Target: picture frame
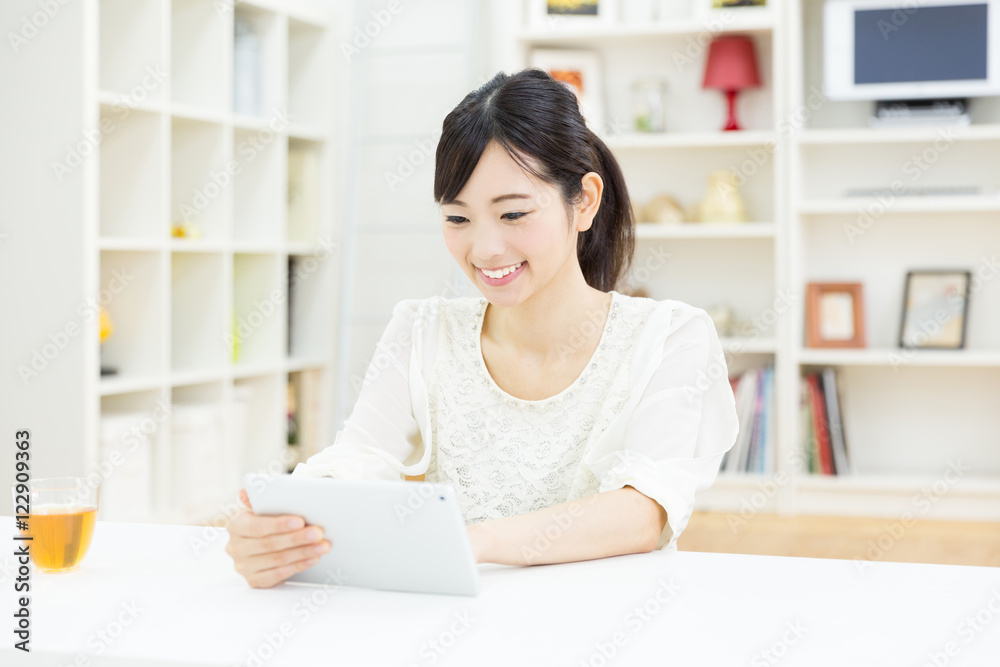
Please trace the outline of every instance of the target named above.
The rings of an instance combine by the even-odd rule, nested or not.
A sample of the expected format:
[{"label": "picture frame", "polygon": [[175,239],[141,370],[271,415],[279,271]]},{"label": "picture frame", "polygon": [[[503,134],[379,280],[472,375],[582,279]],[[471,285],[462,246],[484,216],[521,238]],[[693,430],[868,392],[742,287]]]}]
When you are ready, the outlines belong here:
[{"label": "picture frame", "polygon": [[898,345],[903,349],[963,349],[965,345],[968,309],[972,272],[965,270],[954,270],[937,269],[933,270],[911,270],[906,273],[902,313]]},{"label": "picture frame", "polygon": [[543,70],[572,89],[576,94],[580,104],[580,109],[590,129],[599,135],[603,135],[605,126],[604,85],[600,56],[596,51],[564,49],[533,49],[529,57],[529,65]]},{"label": "picture frame", "polygon": [[619,0],[529,0],[530,14],[530,24],[533,28],[555,30],[576,28],[590,26],[608,26],[618,22]]},{"label": "picture frame", "polygon": [[730,17],[735,14],[750,14],[757,15],[769,11],[771,3],[775,0],[696,0],[696,14],[704,20],[713,18]]},{"label": "picture frame", "polygon": [[865,333],[863,290],[862,282],[814,282],[807,284],[806,319],[806,343],[809,348],[862,348],[866,346]]}]

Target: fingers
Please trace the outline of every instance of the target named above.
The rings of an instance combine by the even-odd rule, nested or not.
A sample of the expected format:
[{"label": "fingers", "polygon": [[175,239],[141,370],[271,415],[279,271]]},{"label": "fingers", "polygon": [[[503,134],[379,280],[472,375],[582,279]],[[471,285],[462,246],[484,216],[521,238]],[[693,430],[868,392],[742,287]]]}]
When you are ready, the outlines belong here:
[{"label": "fingers", "polygon": [[319,526],[310,526],[299,530],[287,533],[275,534],[260,538],[246,539],[239,550],[240,555],[246,557],[285,551],[293,548],[316,545],[323,537],[323,529]]},{"label": "fingers", "polygon": [[249,575],[244,575],[246,580],[251,587],[256,588],[270,588],[284,581],[293,575],[310,567],[318,562],[318,558],[311,558],[275,568],[253,573]]},{"label": "fingers", "polygon": [[312,559],[317,559],[328,552],[331,547],[331,543],[325,539],[320,542],[296,547],[280,551],[267,552],[241,558],[237,570],[244,574],[250,574],[259,573],[267,570],[284,567]]},{"label": "fingers", "polygon": [[230,523],[231,528],[230,532],[241,537],[250,538],[261,538],[277,534],[285,533],[303,528],[305,524],[303,517],[292,515],[258,515],[249,511],[238,514]]},{"label": "fingers", "polygon": [[252,508],[247,494],[245,488],[241,488],[239,494],[239,502],[245,509],[252,510]]}]

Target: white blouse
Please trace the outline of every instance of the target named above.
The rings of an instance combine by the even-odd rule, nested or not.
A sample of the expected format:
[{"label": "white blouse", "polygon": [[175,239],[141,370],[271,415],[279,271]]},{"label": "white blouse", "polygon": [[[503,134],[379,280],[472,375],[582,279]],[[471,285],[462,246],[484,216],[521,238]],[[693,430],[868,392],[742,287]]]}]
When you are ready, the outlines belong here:
[{"label": "white blouse", "polygon": [[481,298],[403,300],[398,304],[372,358],[355,407],[332,445],[295,467],[294,475],[393,480],[425,474],[425,481],[453,484],[467,523],[515,515],[630,485],[665,508],[668,520],[656,548],[673,549],[692,512],[695,494],[713,484],[723,455],[734,445],[738,431],[737,415],[725,358],[713,323],[705,311],[679,301],[632,297],[613,291],[610,313],[602,315],[603,329],[599,345],[581,375],[558,395],[535,401],[519,399],[501,390],[487,370],[480,347],[486,300]]}]

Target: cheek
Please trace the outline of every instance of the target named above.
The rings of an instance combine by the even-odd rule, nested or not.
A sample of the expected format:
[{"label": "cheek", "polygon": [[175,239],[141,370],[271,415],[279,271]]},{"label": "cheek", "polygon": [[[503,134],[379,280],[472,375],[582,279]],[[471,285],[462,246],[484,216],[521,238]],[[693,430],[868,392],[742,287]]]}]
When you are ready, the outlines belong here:
[{"label": "cheek", "polygon": [[443,238],[446,246],[451,255],[457,260],[461,261],[465,255],[465,248],[460,231],[453,228],[443,228]]}]

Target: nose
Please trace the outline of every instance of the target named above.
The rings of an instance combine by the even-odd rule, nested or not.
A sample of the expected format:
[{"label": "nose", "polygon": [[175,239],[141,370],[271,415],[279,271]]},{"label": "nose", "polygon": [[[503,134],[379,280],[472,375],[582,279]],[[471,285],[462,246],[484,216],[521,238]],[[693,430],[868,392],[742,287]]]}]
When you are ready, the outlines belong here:
[{"label": "nose", "polygon": [[479,222],[474,225],[473,234],[472,257],[476,258],[476,263],[482,266],[490,266],[490,258],[503,257],[506,253],[506,242],[503,235],[503,231],[498,224],[491,222]]}]

